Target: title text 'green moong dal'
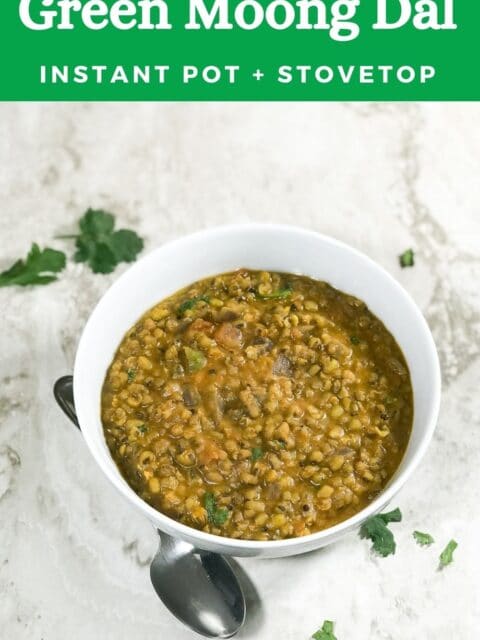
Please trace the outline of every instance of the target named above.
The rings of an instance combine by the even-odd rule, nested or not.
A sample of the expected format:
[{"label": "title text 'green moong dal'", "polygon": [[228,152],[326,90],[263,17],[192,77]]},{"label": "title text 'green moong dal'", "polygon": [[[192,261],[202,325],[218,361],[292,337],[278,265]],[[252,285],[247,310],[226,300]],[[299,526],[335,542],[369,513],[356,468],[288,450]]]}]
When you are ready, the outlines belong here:
[{"label": "title text 'green moong dal'", "polygon": [[[331,39],[340,42],[355,40],[360,35],[360,26],[354,19],[361,4],[361,0],[336,0],[330,3],[320,0],[273,0],[265,5],[256,0],[242,0],[236,3],[229,0],[216,0],[212,3],[202,0],[190,0],[186,5],[189,19],[182,27],[187,30],[230,30],[236,28],[243,30],[255,30],[265,25],[274,30],[296,29],[326,31]],[[111,26],[120,30],[169,30],[175,28],[170,20],[168,0],[119,0],[110,4],[102,0],[56,0],[20,0],[19,14],[23,24],[31,30],[41,31],[53,29],[70,30],[80,25],[91,30],[101,30]],[[376,22],[371,26],[375,30],[393,30],[409,25],[420,31],[430,30],[455,30],[457,26],[454,21],[454,0],[442,0],[414,3],[410,0],[377,0]]]}]

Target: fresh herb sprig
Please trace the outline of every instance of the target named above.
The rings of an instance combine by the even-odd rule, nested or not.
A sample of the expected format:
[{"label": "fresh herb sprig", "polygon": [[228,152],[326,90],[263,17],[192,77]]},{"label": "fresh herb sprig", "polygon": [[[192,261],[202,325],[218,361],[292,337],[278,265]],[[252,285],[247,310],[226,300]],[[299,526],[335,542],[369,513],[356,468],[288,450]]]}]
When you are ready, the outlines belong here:
[{"label": "fresh herb sprig", "polygon": [[325,620],[321,628],[316,632],[312,636],[313,640],[338,640],[334,634],[334,622],[327,620]]},{"label": "fresh herb sprig", "polygon": [[227,520],[229,516],[229,511],[225,508],[221,508],[217,507],[216,500],[214,494],[210,492],[206,492],[204,496],[204,506],[206,510],[209,522],[218,527],[223,525]]},{"label": "fresh herb sprig", "polygon": [[63,252],[48,248],[41,250],[37,244],[33,243],[29,252],[26,258],[18,260],[8,269],[0,273],[0,287],[13,286],[46,285],[57,280],[57,274],[65,268],[66,262],[66,257]]},{"label": "fresh herb sprig", "polygon": [[429,534],[418,531],[414,531],[413,536],[416,542],[421,546],[429,546],[435,542],[433,537]]},{"label": "fresh herb sprig", "polygon": [[399,522],[402,520],[402,514],[398,508],[393,511],[387,513],[375,515],[362,524],[360,531],[360,538],[369,538],[372,542],[372,549],[379,555],[383,557],[394,554],[396,549],[396,544],[393,534],[388,528],[388,523]]},{"label": "fresh herb sprig", "polygon": [[453,562],[453,553],[458,546],[458,543],[453,539],[448,542],[445,548],[442,552],[439,557],[439,568],[442,569],[447,566]]},{"label": "fresh herb sprig", "polygon": [[404,268],[413,267],[415,263],[415,255],[413,249],[409,249],[405,251],[399,256],[399,261],[401,268]]},{"label": "fresh herb sprig", "polygon": [[65,239],[71,238],[75,239],[76,251],[73,258],[77,262],[84,262],[88,264],[94,273],[111,273],[120,262],[133,262],[144,245],[143,240],[133,231],[125,229],[114,230],[115,220],[113,215],[102,210],[95,210],[89,209],[79,221],[79,234],[58,237]]},{"label": "fresh herb sprig", "polygon": [[279,289],[268,294],[262,294],[257,291],[255,293],[255,297],[261,300],[267,300],[286,299],[292,295],[293,289],[290,284],[284,287]]}]

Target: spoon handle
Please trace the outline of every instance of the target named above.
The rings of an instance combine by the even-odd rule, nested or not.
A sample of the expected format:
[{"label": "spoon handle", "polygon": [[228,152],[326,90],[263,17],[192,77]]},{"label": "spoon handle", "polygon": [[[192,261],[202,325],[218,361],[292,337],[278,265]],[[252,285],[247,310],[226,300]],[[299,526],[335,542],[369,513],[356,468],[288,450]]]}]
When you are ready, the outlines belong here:
[{"label": "spoon handle", "polygon": [[57,403],[63,411],[76,427],[80,430],[80,427],[77,416],[74,402],[73,387],[73,376],[69,375],[59,378],[55,383],[53,391]]}]

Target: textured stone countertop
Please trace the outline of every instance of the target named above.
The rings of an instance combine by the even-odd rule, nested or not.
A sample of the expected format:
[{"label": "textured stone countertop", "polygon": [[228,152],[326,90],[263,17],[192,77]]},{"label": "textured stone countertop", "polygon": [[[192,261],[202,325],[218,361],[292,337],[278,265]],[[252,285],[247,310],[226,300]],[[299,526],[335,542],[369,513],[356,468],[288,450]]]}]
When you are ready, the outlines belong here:
[{"label": "textured stone countertop", "polygon": [[[372,556],[368,544],[353,533],[334,546],[301,557],[278,560],[240,560],[253,585],[248,621],[238,639],[307,640],[326,618],[335,620],[337,640],[477,640],[480,632],[480,388],[480,104],[324,104],[56,104],[4,104],[0,106],[0,270],[27,251],[31,241],[66,248],[54,235],[70,232],[87,206],[104,207],[116,213],[121,224],[139,230],[148,250],[186,232],[216,224],[243,221],[273,221],[299,224],[335,236],[366,252],[387,269],[410,291],[429,321],[440,352],[444,384],[441,414],[434,440],[419,470],[397,497],[405,522],[396,526],[397,554],[384,560]],[[80,436],[53,404],[51,387],[58,375],[71,372],[78,337],[93,305],[124,267],[109,276],[94,275],[82,266],[70,263],[60,282],[35,290],[0,289],[0,640],[184,640],[197,637],[176,622],[157,599],[149,583],[148,564],[157,546],[150,524],[119,497],[94,463]],[[453,565],[437,572],[439,552],[452,536],[459,542]],[[400,271],[396,255],[412,245],[418,258],[414,269]],[[431,531],[437,542],[433,548],[423,550],[412,541],[413,529]]]}]

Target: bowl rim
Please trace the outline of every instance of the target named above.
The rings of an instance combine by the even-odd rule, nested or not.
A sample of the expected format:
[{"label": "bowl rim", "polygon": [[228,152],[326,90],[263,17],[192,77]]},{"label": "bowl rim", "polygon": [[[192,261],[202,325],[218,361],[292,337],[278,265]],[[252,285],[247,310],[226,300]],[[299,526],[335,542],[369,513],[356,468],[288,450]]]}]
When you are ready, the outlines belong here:
[{"label": "bowl rim", "polygon": [[218,225],[180,236],[169,241],[148,252],[121,274],[101,296],[91,313],[83,330],[77,349],[74,368],[74,395],[80,426],[82,426],[82,415],[83,379],[81,374],[82,354],[90,335],[90,329],[97,315],[102,312],[104,299],[122,286],[123,280],[143,262],[166,250],[192,240],[204,238],[210,242],[217,237],[241,232],[278,231],[315,239],[337,249],[351,253],[371,266],[389,283],[393,292],[401,298],[415,316],[424,338],[433,375],[430,385],[430,400],[425,428],[409,462],[368,505],[350,517],[333,526],[305,536],[276,540],[261,541],[227,537],[204,532],[179,522],[157,510],[137,495],[123,477],[113,461],[114,473],[102,460],[90,428],[82,429],[82,434],[90,451],[96,462],[110,481],[128,502],[132,503],[159,528],[194,542],[201,549],[221,549],[223,553],[262,552],[287,552],[301,546],[308,546],[312,549],[327,544],[330,538],[335,538],[357,527],[368,518],[381,510],[404,485],[417,468],[427,449],[433,435],[439,414],[441,395],[441,373],[437,350],[428,324],[413,298],[389,272],[367,255],[344,242],[318,232],[295,225],[253,222],[249,223]]}]

